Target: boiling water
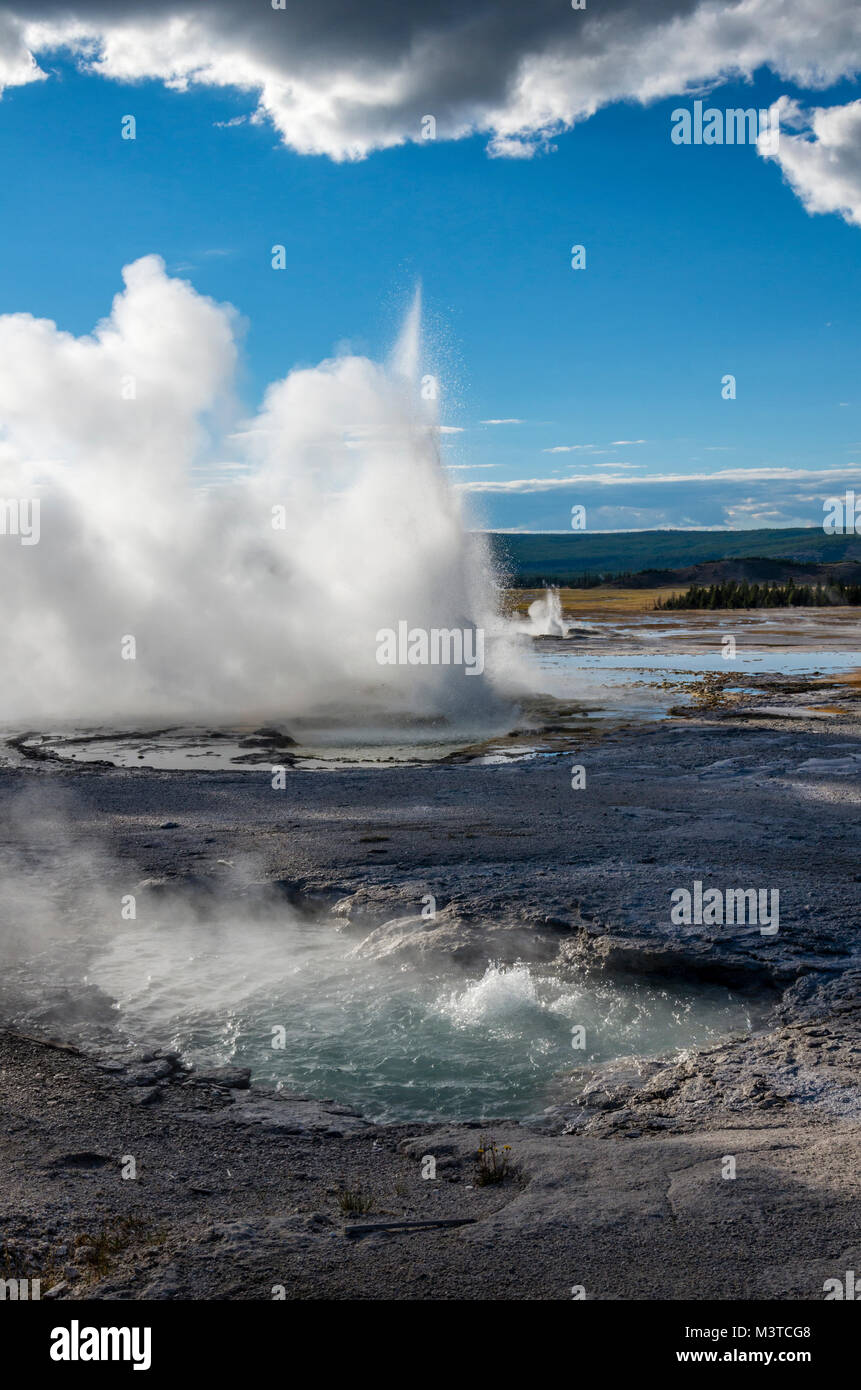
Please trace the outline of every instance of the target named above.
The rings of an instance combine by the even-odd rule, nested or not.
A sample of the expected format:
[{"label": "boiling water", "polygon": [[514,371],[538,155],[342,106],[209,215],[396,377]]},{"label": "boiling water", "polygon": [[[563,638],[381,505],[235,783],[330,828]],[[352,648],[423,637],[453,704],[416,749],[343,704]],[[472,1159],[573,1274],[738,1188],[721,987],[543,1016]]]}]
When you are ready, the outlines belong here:
[{"label": "boiling water", "polygon": [[[174,1047],[196,1064],[231,1063],[251,1067],[254,1082],[351,1103],[376,1120],[515,1117],[537,1112],[546,1104],[551,1079],[564,1068],[630,1054],[652,1055],[699,1043],[750,1025],[746,1008],[725,989],[627,983],[524,963],[494,964],[466,973],[448,963],[431,968],[365,957],[355,951],[361,936],[291,918],[259,923],[236,920],[169,922],[162,926],[130,925],[91,959],[86,980],[115,1000],[117,1027],[125,1039]],[[586,1027],[586,1050],[572,1049],[572,1028]],[[285,1029],[284,1049],[272,1047],[275,1029]]]}]

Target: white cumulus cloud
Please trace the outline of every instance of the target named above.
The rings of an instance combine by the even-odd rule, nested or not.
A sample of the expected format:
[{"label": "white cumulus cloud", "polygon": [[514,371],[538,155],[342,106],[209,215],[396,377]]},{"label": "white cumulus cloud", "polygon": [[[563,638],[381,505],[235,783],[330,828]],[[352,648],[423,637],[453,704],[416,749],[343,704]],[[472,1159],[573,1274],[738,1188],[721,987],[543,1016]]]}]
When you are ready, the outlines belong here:
[{"label": "white cumulus cloud", "polygon": [[436,0],[432,6],[390,3],[386,0],[320,0],[273,9],[271,4],[216,0],[129,0],[120,7],[108,0],[78,0],[72,9],[62,0],[8,0],[0,6],[0,85],[18,85],[45,77],[54,51],[66,48],[90,71],[124,83],[154,78],[179,91],[196,84],[247,91],[254,120],[268,120],[291,149],[345,160],[422,137],[424,117],[433,115],[435,139],[455,139],[479,132],[487,137],[492,155],[521,158],[548,146],[554,135],[615,101],[649,102],[731,79],[748,78],[763,66],[804,88],[820,89],[857,73],[861,64],[861,9],[855,0],[829,0],[825,7],[802,0],[649,0],[610,0],[578,12],[560,0],[479,0],[467,7],[459,0]]},{"label": "white cumulus cloud", "polygon": [[[786,179],[809,213],[838,213],[848,222],[861,227],[861,99],[842,105],[804,110],[799,103],[784,98],[780,103],[781,132],[776,149],[761,139],[759,143],[760,154],[778,163]],[[789,133],[794,126],[798,133]]]}]

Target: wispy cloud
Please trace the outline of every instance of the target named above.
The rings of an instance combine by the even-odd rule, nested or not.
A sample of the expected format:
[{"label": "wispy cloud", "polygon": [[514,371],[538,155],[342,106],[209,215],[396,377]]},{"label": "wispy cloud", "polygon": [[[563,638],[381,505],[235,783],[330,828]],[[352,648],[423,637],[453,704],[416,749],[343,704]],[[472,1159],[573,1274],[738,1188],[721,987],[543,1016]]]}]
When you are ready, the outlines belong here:
[{"label": "wispy cloud", "polygon": [[[719,470],[712,473],[655,473],[638,476],[636,486],[652,485],[713,484],[720,482],[744,483],[755,482],[807,481],[820,484],[858,477],[858,468],[850,465],[819,470],[778,467],[744,468]],[[627,477],[605,472],[586,474],[573,474],[564,478],[552,477],[537,477],[504,481],[500,480],[460,484],[464,490],[495,492],[535,492],[561,488],[580,483],[631,486],[632,480]],[[619,467],[627,465],[609,465]]]},{"label": "wispy cloud", "polygon": [[606,452],[603,450],[599,450],[594,444],[579,444],[575,445],[555,446],[549,448],[545,448],[542,452],[550,454],[560,454],[581,451]]},{"label": "wispy cloud", "polygon": [[593,472],[578,472],[563,476],[539,476],[507,480],[468,477],[454,485],[466,499],[473,499],[487,525],[524,530],[564,530],[570,527],[570,509],[574,503],[586,506],[588,531],[665,528],[743,529],[759,526],[819,526],[823,518],[822,500],[851,488],[861,491],[861,465],[836,466],[820,469],[767,466],[725,469],[714,472],[640,472],[618,462]]}]

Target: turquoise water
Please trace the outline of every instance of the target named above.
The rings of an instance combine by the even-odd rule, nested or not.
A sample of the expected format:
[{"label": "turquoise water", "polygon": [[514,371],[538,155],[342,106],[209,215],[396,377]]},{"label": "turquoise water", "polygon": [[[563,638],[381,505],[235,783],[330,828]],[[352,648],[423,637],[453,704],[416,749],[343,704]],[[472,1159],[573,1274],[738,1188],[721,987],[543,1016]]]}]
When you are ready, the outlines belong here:
[{"label": "turquoise water", "polygon": [[[117,1028],[127,1039],[173,1047],[199,1065],[232,1063],[251,1067],[254,1081],[352,1104],[377,1121],[522,1117],[542,1110],[553,1078],[568,1067],[633,1054],[654,1055],[700,1043],[749,1026],[747,1007],[727,990],[617,981],[523,963],[491,964],[467,974],[449,964],[427,970],[407,962],[367,958],[356,952],[358,938],[327,925],[286,919],[249,923],[234,919],[214,923],[168,920],[119,932],[91,962],[87,979],[116,1000]],[[574,1028],[585,1028],[585,1048],[573,1048]]]}]

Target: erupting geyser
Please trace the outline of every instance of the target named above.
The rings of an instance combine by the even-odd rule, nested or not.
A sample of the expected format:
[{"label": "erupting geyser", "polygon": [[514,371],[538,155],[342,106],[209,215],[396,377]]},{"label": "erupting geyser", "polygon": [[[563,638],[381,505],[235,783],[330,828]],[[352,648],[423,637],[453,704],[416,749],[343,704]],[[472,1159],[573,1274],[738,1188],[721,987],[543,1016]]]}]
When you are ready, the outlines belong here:
[{"label": "erupting geyser", "polygon": [[572,625],[564,619],[559,591],[554,588],[548,588],[542,597],[533,601],[528,608],[529,623],[524,629],[530,636],[542,636],[567,637]]},{"label": "erupting geyser", "polygon": [[[510,655],[488,556],[464,528],[459,502],[439,458],[435,381],[421,367],[421,307],[417,295],[389,365],[346,355],[294,372],[268,388],[258,417],[239,425],[227,406],[237,359],[233,310],[198,294],[189,283],[169,277],[160,258],[150,255],[125,268],[125,289],[92,336],[78,339],[26,314],[0,316],[0,497],[39,500],[40,541],[24,546],[8,535],[0,549],[0,640],[5,658],[0,720],[232,719],[329,713],[359,724],[416,718],[488,730],[506,706],[505,673]],[[412,629],[483,630],[486,662],[480,679],[466,680],[462,666],[378,663],[376,633],[406,620]]]}]

